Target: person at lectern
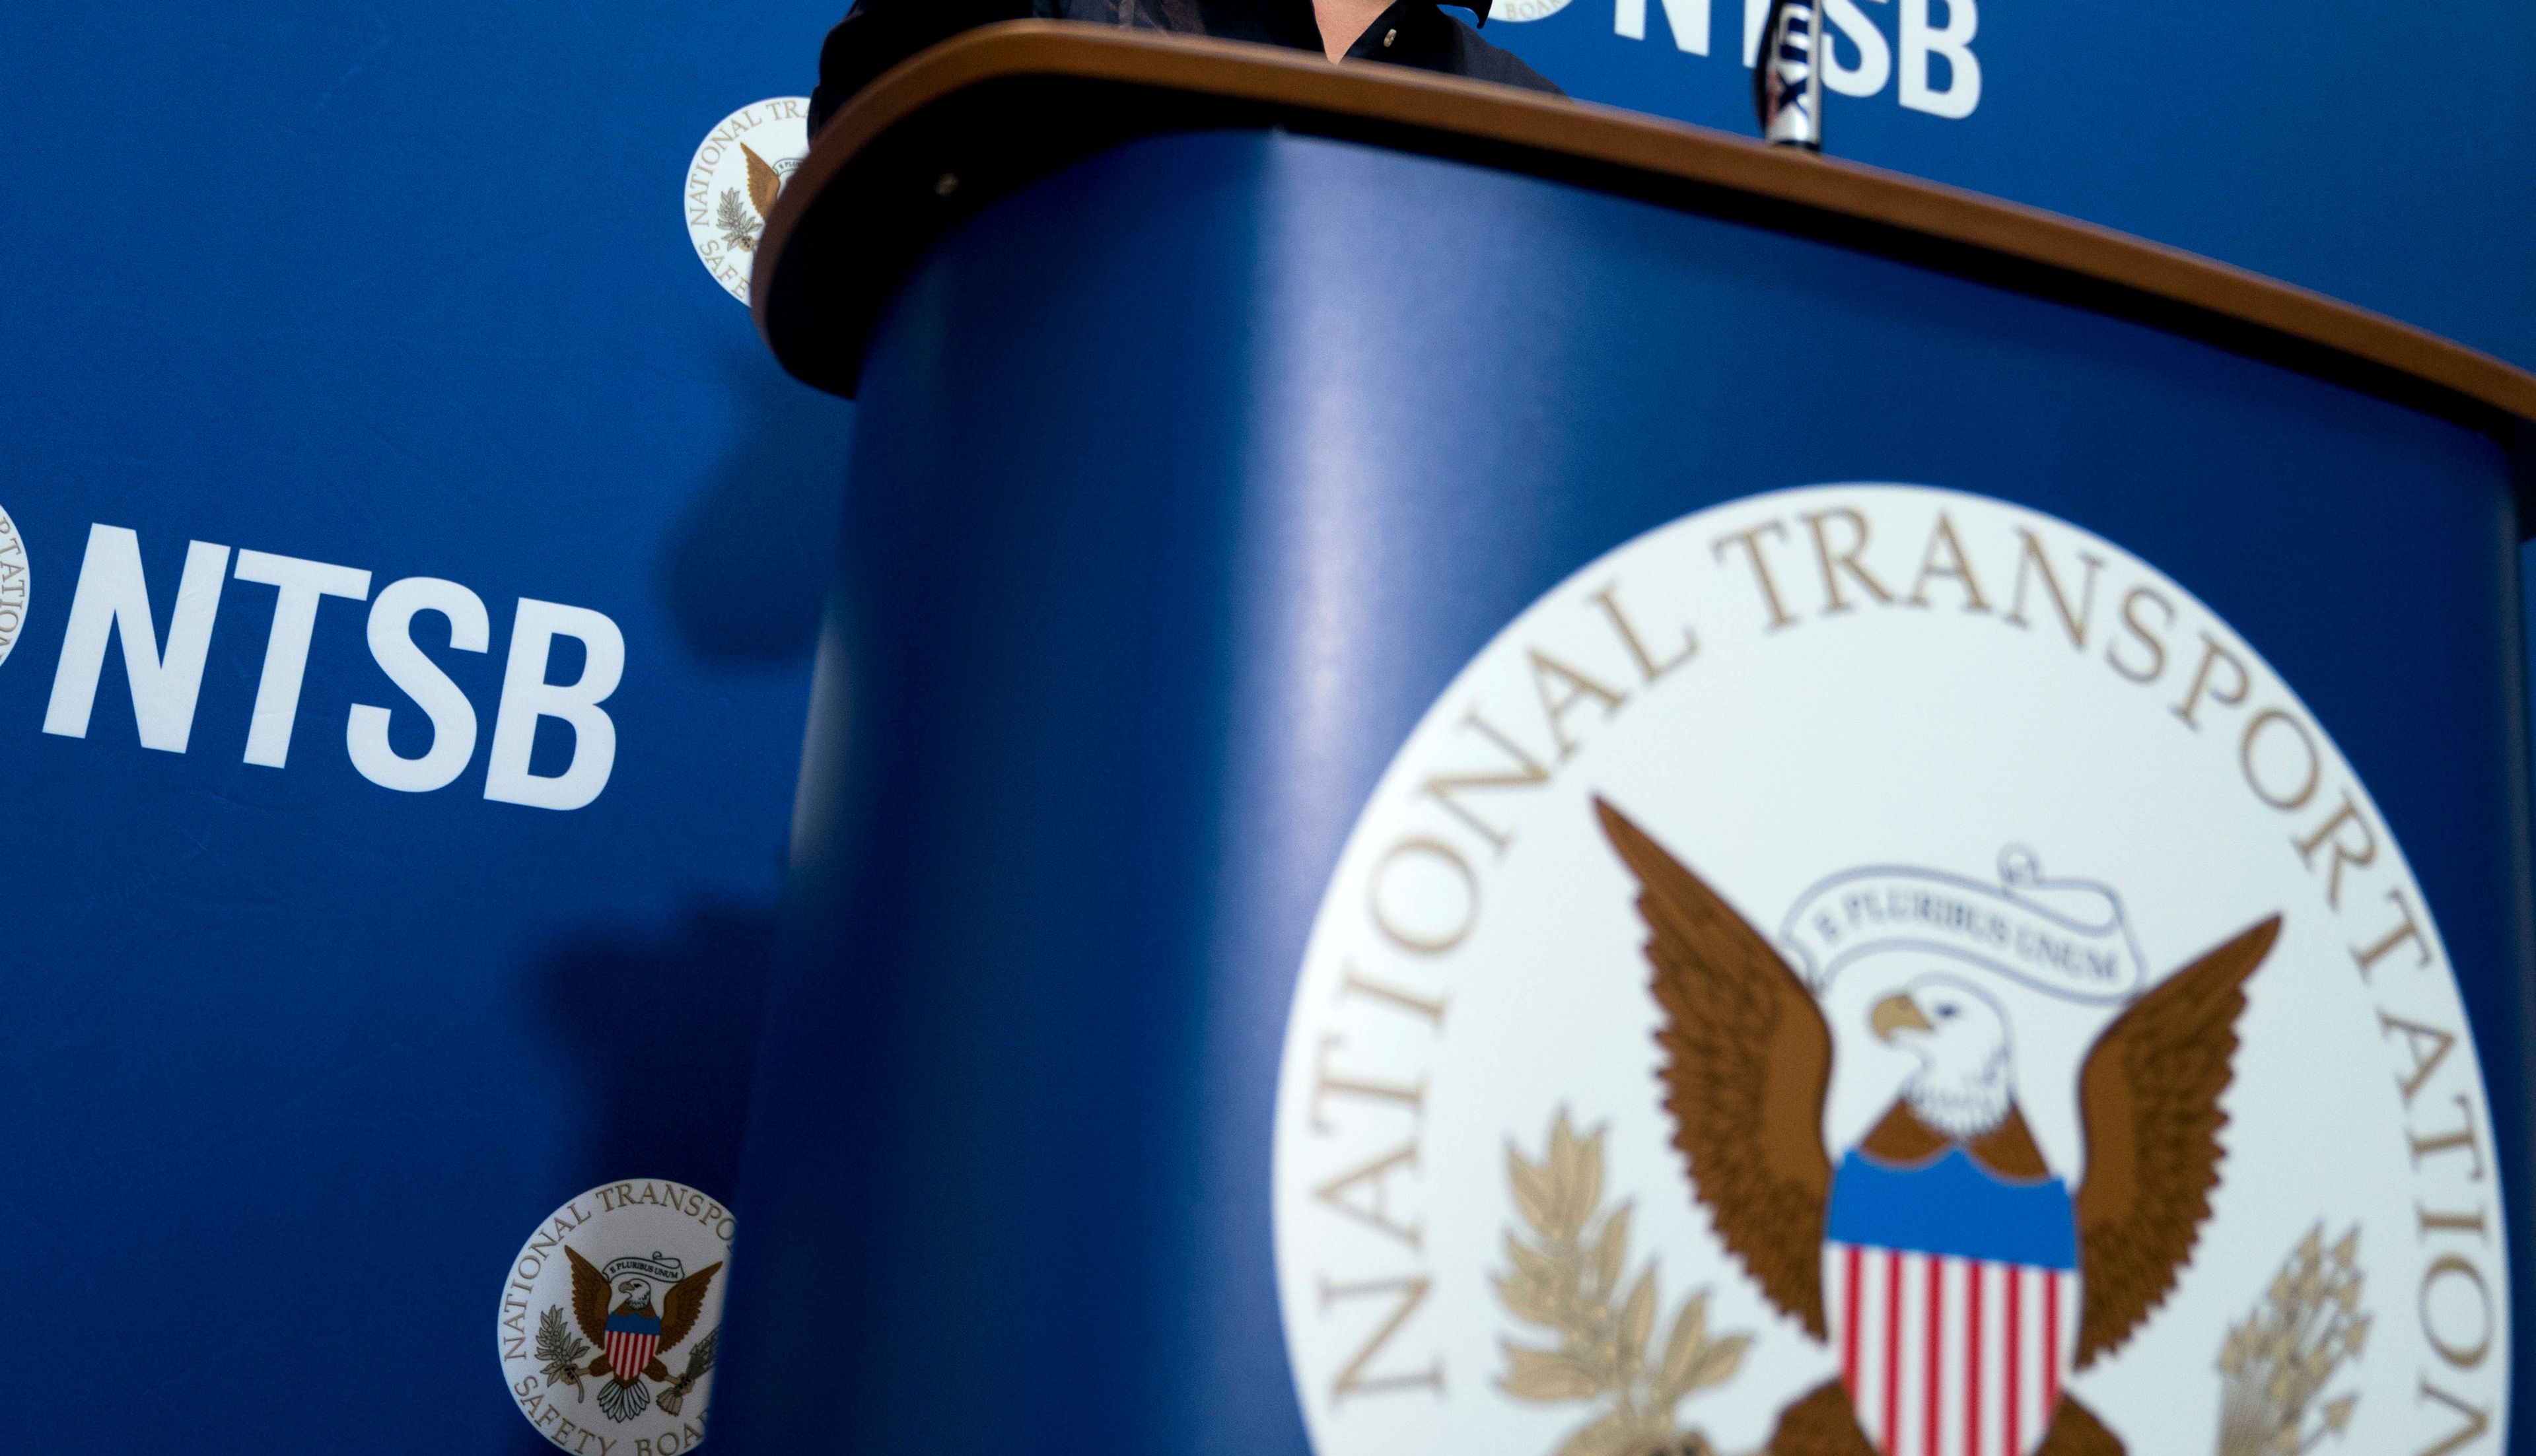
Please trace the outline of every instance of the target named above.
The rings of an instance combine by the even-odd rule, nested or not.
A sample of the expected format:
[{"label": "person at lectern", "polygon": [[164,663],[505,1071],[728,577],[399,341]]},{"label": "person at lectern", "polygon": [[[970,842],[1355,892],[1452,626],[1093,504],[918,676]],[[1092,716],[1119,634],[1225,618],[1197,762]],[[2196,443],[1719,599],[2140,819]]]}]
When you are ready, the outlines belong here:
[{"label": "person at lectern", "polygon": [[[1482,38],[1475,28],[1443,13],[1434,0],[858,0],[826,39],[808,120],[813,135],[856,92],[894,65],[963,31],[1005,20],[1059,19],[1263,43],[1321,52],[1330,59],[1395,64],[1563,95],[1559,88],[1515,56]],[[1473,0],[1465,6],[1485,26],[1491,0]]]}]

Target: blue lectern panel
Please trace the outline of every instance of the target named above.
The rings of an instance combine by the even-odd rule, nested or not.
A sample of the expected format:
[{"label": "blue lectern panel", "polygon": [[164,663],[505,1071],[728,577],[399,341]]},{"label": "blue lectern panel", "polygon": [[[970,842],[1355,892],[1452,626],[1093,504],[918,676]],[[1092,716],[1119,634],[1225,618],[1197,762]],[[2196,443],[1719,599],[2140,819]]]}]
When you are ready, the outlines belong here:
[{"label": "blue lectern panel", "polygon": [[[2515,635],[2515,528],[2504,456],[2485,437],[2394,405],[2138,325],[1804,240],[1504,174],[1323,141],[1232,132],[1135,143],[986,208],[908,280],[874,337],[847,524],[842,691],[815,714],[806,814],[822,829],[798,869],[748,1153],[722,1437],[750,1452],[901,1448],[1265,1452],[1306,1449],[1273,1257],[1271,1138],[1298,967],[1351,827],[1424,714],[1501,628],[1590,561],[1698,510],[1815,481],[1910,481],[2013,504],[2117,543],[2203,602],[2292,686],[2367,786],[2438,920],[2491,1090],[2491,1148],[2512,1211],[2525,1206],[2523,804]],[[1490,1390],[1493,1370],[1456,1368],[1452,1391]],[[2410,1319],[2411,1290],[2388,1289],[2385,1320]]]}]

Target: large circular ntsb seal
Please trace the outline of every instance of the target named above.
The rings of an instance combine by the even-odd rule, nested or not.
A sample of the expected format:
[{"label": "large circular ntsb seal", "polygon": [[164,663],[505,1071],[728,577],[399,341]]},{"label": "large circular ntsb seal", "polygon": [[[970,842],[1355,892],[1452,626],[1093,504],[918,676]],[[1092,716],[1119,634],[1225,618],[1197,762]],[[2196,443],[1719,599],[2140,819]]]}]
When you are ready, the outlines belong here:
[{"label": "large circular ntsb seal", "polygon": [[2509,1280],[2484,1076],[2433,914],[2385,820],[2324,728],[2252,647],[2183,588],[2113,542],[2006,502],[1922,486],[1860,484],[1787,489],[1697,512],[1617,547],[1524,610],[1448,687],[1380,780],[1326,890],[1292,1007],[1275,1117],[1274,1223],[1282,1313],[1310,1436],[1320,1456],[1620,1456],[1727,1452],[2028,1456],[2502,1451],[2507,1438]]},{"label": "large circular ntsb seal", "polygon": [[719,1202],[692,1188],[664,1180],[629,1180],[596,1186],[553,1212],[525,1242],[503,1287],[497,1332],[504,1377],[523,1416],[548,1440],[566,1450],[678,1456],[701,1443],[719,1339],[733,1218]]}]

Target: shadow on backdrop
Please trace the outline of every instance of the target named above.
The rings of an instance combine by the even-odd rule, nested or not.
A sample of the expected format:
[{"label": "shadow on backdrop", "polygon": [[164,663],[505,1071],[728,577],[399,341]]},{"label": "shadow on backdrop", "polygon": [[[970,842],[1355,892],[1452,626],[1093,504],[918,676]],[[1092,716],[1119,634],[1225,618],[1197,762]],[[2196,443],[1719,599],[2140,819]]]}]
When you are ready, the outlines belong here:
[{"label": "shadow on backdrop", "polygon": [[[727,1203],[735,1189],[742,1125],[760,1032],[775,935],[772,908],[703,902],[650,935],[632,930],[595,931],[550,953],[539,969],[535,1013],[566,1055],[582,1093],[582,1135],[572,1157],[569,1192],[622,1179],[663,1178],[684,1183]],[[555,1449],[551,1442],[519,1421],[505,1449],[518,1455]],[[596,1434],[608,1434],[593,1407]]]},{"label": "shadow on backdrop", "polygon": [[[571,1191],[628,1177],[675,1179],[728,1204],[736,1190],[740,1146],[775,942],[778,866],[769,865],[766,905],[699,901],[677,918],[643,929],[591,930],[549,951],[533,987],[536,1017],[563,1054],[581,1094],[582,1134],[572,1156]],[[719,459],[694,488],[660,564],[660,581],[682,647],[708,663],[744,667],[805,663],[815,645],[835,553],[840,492],[854,413],[851,404],[807,389],[783,374],[748,336],[723,347],[717,364],[729,399],[730,435]],[[513,1456],[556,1449],[525,1422],[515,1422],[503,1450]],[[595,1435],[609,1434],[593,1409]]]},{"label": "shadow on backdrop", "polygon": [[569,1055],[584,1092],[585,1134],[576,1158],[573,1191],[608,1180],[648,1177],[673,1179],[728,1203],[735,1187],[741,1134],[776,936],[773,908],[707,904],[694,907],[656,937],[623,930],[591,935],[548,955],[539,984],[540,1018]]},{"label": "shadow on backdrop", "polygon": [[801,660],[814,646],[829,574],[833,567],[840,496],[855,407],[790,379],[750,337],[731,340],[723,349],[720,368],[732,401],[733,433],[720,461],[695,493],[695,505],[675,532],[664,568],[666,592],[682,644],[709,663],[774,665]]}]

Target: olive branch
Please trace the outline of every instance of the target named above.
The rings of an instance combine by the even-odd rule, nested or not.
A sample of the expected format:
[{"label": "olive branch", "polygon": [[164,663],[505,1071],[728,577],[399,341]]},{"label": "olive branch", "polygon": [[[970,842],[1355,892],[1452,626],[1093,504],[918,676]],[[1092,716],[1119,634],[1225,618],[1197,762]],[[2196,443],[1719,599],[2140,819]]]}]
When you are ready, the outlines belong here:
[{"label": "olive branch", "polygon": [[1508,1367],[1498,1383],[1509,1396],[1531,1402],[1592,1401],[1604,1409],[1562,1443],[1555,1456],[1709,1456],[1713,1448],[1702,1433],[1678,1429],[1674,1410],[1687,1396],[1731,1379],[1751,1342],[1748,1333],[1712,1339],[1707,1332],[1707,1291],[1687,1297],[1674,1315],[1661,1354],[1649,1359],[1659,1300],[1653,1259],[1623,1293],[1632,1206],[1626,1199],[1607,1212],[1602,1208],[1605,1129],[1579,1139],[1562,1107],[1553,1117],[1544,1158],[1534,1163],[1509,1141],[1507,1159],[1509,1188],[1529,1240],[1510,1228],[1505,1240],[1508,1271],[1492,1277],[1499,1299],[1517,1319],[1555,1334],[1555,1348],[1538,1350],[1501,1339]]},{"label": "olive branch", "polygon": [[2244,1321],[2232,1326],[2218,1361],[2223,1389],[2217,1448],[2220,1456],[2295,1456],[2346,1431],[2360,1397],[2347,1392],[2316,1407],[2315,1400],[2339,1368],[2363,1354],[2373,1317],[2359,1306],[2365,1276],[2356,1264],[2359,1231],[2356,1224],[2328,1253],[2322,1245],[2323,1225],[2319,1222],[2285,1260],[2268,1291]]},{"label": "olive branch", "polygon": [[742,251],[753,251],[757,243],[757,234],[761,225],[736,188],[726,188],[723,193],[717,214],[717,225],[724,231],[727,245]]},{"label": "olive branch", "polygon": [[563,1308],[558,1303],[540,1316],[535,1347],[536,1358],[544,1362],[542,1370],[548,1388],[558,1383],[568,1384],[574,1389],[577,1401],[583,1398],[581,1362],[592,1353],[593,1347],[571,1331],[565,1321]]}]

